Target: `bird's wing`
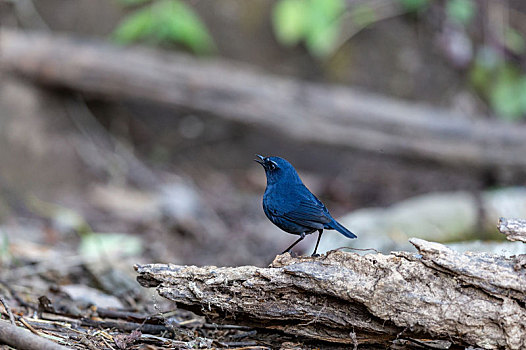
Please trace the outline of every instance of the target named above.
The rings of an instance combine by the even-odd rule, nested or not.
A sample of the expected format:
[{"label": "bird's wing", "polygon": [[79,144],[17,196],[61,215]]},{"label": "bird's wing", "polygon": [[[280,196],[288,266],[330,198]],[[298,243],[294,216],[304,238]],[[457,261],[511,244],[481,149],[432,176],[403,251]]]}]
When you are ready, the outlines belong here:
[{"label": "bird's wing", "polygon": [[293,209],[286,212],[281,216],[302,226],[304,226],[323,230],[324,224],[331,222],[332,219],[324,205],[312,195],[313,198],[303,198],[295,205]]}]

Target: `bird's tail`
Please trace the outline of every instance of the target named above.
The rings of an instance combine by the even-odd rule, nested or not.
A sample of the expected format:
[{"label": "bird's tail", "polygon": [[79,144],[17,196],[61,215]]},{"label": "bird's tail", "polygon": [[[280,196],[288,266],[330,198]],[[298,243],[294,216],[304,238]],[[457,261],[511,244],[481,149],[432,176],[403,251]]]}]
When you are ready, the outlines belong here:
[{"label": "bird's tail", "polygon": [[339,232],[345,236],[352,239],[357,237],[356,235],[347,229],[342,225],[335,220],[334,219],[329,223],[327,225],[328,227],[335,230]]}]

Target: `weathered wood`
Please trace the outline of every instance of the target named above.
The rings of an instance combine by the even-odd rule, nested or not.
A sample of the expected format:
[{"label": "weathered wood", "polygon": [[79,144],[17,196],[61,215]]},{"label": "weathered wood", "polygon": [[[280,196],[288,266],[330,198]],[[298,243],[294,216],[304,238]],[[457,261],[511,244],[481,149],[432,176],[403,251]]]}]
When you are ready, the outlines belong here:
[{"label": "weathered wood", "polygon": [[0,343],[8,345],[16,349],[39,350],[66,350],[70,348],[62,346],[42,337],[34,334],[27,330],[4,321],[0,321]]},{"label": "weathered wood", "polygon": [[87,42],[48,34],[19,32],[5,30],[0,33],[0,65],[5,70],[19,73],[43,83],[65,87],[92,94],[113,98],[139,99],[201,111],[258,127],[269,127],[304,142],[312,142],[401,156],[480,167],[496,166],[526,168],[526,126],[506,124],[481,118],[465,118],[449,111],[360,92],[350,88],[317,84],[264,74],[241,64],[215,60],[202,60],[179,54],[166,54],[151,50],[116,47],[100,42]]},{"label": "weathered wood", "polygon": [[419,253],[400,252],[389,255],[376,254],[362,255],[337,251],[329,252],[326,256],[293,258],[288,254],[278,256],[269,268],[244,267],[184,266],[157,264],[136,266],[139,282],[146,287],[156,287],[159,295],[174,301],[181,307],[201,313],[218,322],[232,320],[236,323],[281,330],[288,333],[331,342],[353,344],[355,340],[360,344],[385,344],[399,337],[446,339],[461,344],[468,344],[488,349],[522,349],[526,343],[526,275],[524,270],[516,271],[514,258],[506,258],[496,255],[473,253],[460,254],[440,244],[417,239],[411,239]]},{"label": "weathered wood", "polygon": [[522,219],[508,219],[501,217],[499,221],[498,229],[501,233],[505,234],[508,240],[513,241],[521,241],[526,243],[526,220]]}]

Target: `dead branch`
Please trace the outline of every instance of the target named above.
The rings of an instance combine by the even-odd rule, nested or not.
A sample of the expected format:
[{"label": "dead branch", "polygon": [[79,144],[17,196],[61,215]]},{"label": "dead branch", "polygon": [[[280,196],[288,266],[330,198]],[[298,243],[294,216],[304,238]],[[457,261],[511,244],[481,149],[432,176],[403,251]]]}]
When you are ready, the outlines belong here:
[{"label": "dead branch", "polygon": [[511,241],[521,241],[526,243],[526,220],[522,219],[508,219],[501,217],[499,220],[498,228],[501,233],[505,234],[507,239]]},{"label": "dead branch", "polygon": [[140,324],[132,322],[114,321],[102,321],[86,319],[82,319],[81,325],[95,328],[99,327],[104,328],[110,328],[128,332],[136,330],[149,334],[161,334],[165,332],[169,332],[171,330],[163,325],[144,324]]},{"label": "dead branch", "polygon": [[4,307],[9,316],[10,321],[12,325],[16,325],[14,317],[10,307],[9,306],[3,295],[0,295],[0,302]]},{"label": "dead branch", "polygon": [[136,266],[139,282],[146,287],[155,287],[160,295],[176,302],[178,306],[198,312],[217,322],[234,321],[239,324],[281,330],[286,333],[326,341],[349,344],[358,343],[386,344],[398,338],[429,339],[443,339],[490,349],[502,348],[519,349],[526,345],[526,276],[524,272],[515,270],[515,259],[480,253],[458,253],[440,244],[412,238],[412,242],[420,254],[401,252],[390,255],[374,254],[362,255],[337,251],[329,252],[326,256],[293,258],[288,254],[278,256],[268,269],[251,266],[235,267],[204,267],[157,264]]},{"label": "dead branch", "polygon": [[236,63],[230,63],[218,60],[201,60],[178,54],[165,54],[150,50],[114,47],[100,42],[89,42],[34,32],[32,33],[3,30],[0,34],[0,65],[5,70],[15,72],[44,83],[111,98],[138,99],[196,110],[239,122],[270,128],[302,141],[320,143],[414,158],[429,159],[439,162],[484,167],[496,166],[526,168],[526,126],[510,125],[481,118],[467,119],[452,112],[378,96],[343,87],[329,86],[267,75]]},{"label": "dead branch", "polygon": [[28,331],[4,321],[0,321],[0,343],[5,344],[17,349],[40,350],[66,350],[68,348],[55,343],[42,337],[35,335]]}]

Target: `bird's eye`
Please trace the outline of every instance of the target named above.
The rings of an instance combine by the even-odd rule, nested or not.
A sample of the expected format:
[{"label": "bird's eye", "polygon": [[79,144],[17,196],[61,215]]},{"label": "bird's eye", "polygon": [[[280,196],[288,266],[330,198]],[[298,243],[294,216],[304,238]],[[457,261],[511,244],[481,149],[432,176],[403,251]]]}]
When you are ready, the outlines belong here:
[{"label": "bird's eye", "polygon": [[273,171],[274,170],[278,168],[277,164],[275,163],[277,162],[271,161],[270,161],[268,166],[269,170]]}]

